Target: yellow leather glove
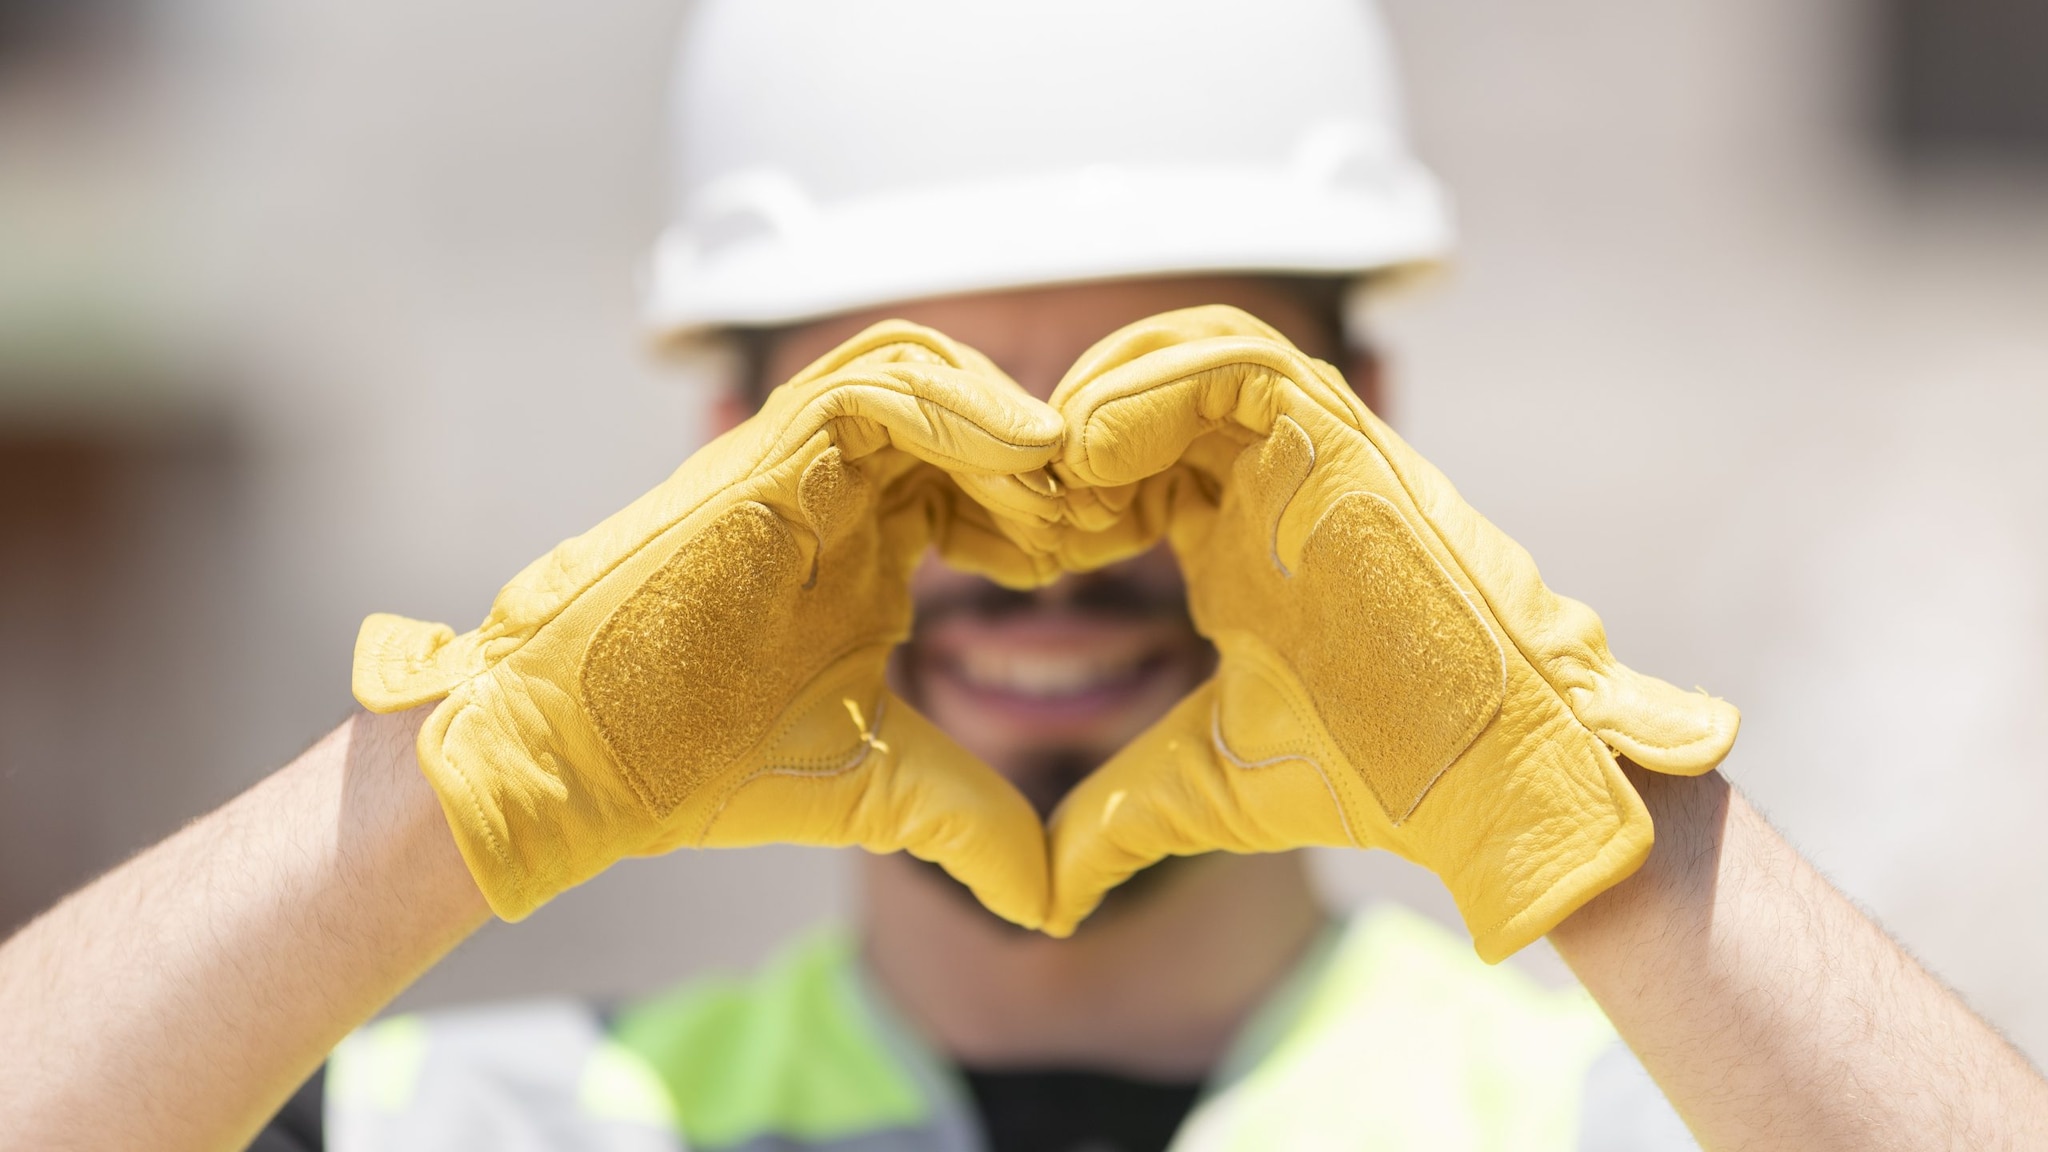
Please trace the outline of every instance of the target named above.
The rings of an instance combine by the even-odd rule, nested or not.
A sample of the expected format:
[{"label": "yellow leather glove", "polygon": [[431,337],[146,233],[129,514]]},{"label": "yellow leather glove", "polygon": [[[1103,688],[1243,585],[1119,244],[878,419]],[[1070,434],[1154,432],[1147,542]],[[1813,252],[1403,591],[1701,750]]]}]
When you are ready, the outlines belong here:
[{"label": "yellow leather glove", "polygon": [[1465,504],[1448,481],[1370,413],[1329,365],[1307,358],[1266,325],[1233,308],[1207,307],[1162,315],[1114,333],[1078,362],[1051,399],[1067,423],[1068,443],[1058,473],[1093,490],[1084,506],[1121,515],[1090,559],[1135,550],[1164,530],[1181,560],[1195,623],[1221,652],[1216,675],[1072,792],[1051,822],[1055,896],[1046,931],[1064,936],[1130,873],[1168,854],[1277,851],[1311,844],[1384,847],[1433,870],[1453,893],[1482,958],[1497,963],[1638,867],[1652,844],[1651,818],[1616,763],[1616,754],[1666,774],[1702,774],[1719,763],[1735,738],[1739,714],[1726,702],[1629,671],[1609,655],[1599,620],[1586,606],[1548,591],[1528,554]]},{"label": "yellow leather glove", "polygon": [[1056,513],[1046,496],[1016,478],[1044,467],[1059,450],[1061,421],[977,354],[915,325],[890,321],[868,329],[773,392],[757,415],[692,456],[670,479],[585,535],[566,541],[511,580],[475,632],[379,614],[365,620],[355,652],[354,693],[366,708],[388,712],[440,700],[419,736],[418,755],[478,884],[499,916],[514,921],[625,855],[779,842],[903,850],[943,865],[998,914],[1028,927],[1040,924],[1049,893],[1043,827],[1023,796],[884,688],[884,660],[912,621],[906,576],[930,542],[952,563],[1022,586],[1041,580],[1049,569],[1008,537],[1011,507],[1024,534]]}]

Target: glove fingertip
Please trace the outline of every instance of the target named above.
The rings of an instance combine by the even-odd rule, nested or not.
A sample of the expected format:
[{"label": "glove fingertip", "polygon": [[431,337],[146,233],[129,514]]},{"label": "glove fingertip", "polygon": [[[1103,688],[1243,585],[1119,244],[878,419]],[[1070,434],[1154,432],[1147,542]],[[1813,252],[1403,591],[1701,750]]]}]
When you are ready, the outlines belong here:
[{"label": "glove fingertip", "polygon": [[1045,922],[1042,916],[1032,915],[1018,915],[1012,912],[991,908],[995,913],[1007,921],[1027,930],[1034,931],[1042,930]]},{"label": "glove fingertip", "polygon": [[1075,921],[1064,919],[1055,920],[1049,919],[1039,928],[1044,934],[1055,939],[1067,939],[1072,936],[1077,926]]},{"label": "glove fingertip", "polygon": [[1699,688],[1689,692],[1663,680],[1614,663],[1587,686],[1573,691],[1569,697],[1572,709],[1582,724],[1614,751],[1642,768],[1668,775],[1696,776],[1717,768],[1730,751],[1740,728],[1740,714],[1734,705]]},{"label": "glove fingertip", "polygon": [[379,713],[402,711],[446,696],[462,680],[462,673],[442,666],[435,657],[456,637],[452,627],[385,613],[375,613],[366,617],[359,631],[354,653],[351,682],[353,696],[368,710]]},{"label": "glove fingertip", "polygon": [[[1041,856],[1033,873],[1014,866],[995,863],[996,859],[1011,861],[1028,857],[1027,852],[1014,848],[997,854],[995,859],[969,860],[940,860],[936,862],[970,891],[983,906],[996,916],[1026,929],[1037,930],[1045,923],[1048,900],[1048,888]],[[955,863],[973,865],[959,868]]]},{"label": "glove fingertip", "polygon": [[1728,701],[1700,693],[1678,694],[1683,701],[1666,707],[1649,725],[1604,725],[1594,730],[1611,748],[1642,768],[1668,775],[1699,776],[1719,767],[1731,750],[1740,728],[1740,712]]}]

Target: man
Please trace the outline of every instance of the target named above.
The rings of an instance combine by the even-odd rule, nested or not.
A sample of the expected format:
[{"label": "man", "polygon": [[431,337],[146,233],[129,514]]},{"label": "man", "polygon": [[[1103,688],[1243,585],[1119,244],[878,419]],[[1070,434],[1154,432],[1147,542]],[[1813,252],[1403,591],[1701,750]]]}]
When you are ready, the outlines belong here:
[{"label": "man", "polygon": [[[1199,712],[1202,739],[1153,740],[1229,671],[1193,624],[1229,614],[1230,577],[1191,517],[1242,512],[1297,427],[1314,475],[1378,451],[1420,492],[1432,482],[1356,404],[1379,407],[1379,373],[1346,312],[1345,282],[1441,255],[1449,230],[1428,180],[1401,151],[1378,26],[1354,3],[1038,5],[963,15],[958,4],[795,5],[742,0],[698,11],[680,70],[680,214],[655,264],[655,323],[682,336],[737,330],[745,361],[720,440],[649,497],[514,580],[479,634],[373,617],[357,657],[360,714],[267,782],[71,898],[0,949],[0,1147],[224,1148],[260,1135],[274,1147],[931,1148],[1645,1148],[1680,1140],[1642,1069],[1705,1148],[2024,1147],[2048,1134],[2048,1089],[2023,1060],[1825,884],[1722,780],[1627,769],[1625,795],[1572,807],[1586,818],[1648,809],[1656,845],[1536,919],[1597,1001],[1540,991],[1398,910],[1330,924],[1294,855],[1242,851],[1321,841],[1335,819],[1352,842],[1394,844],[1440,870],[1462,899],[1489,886],[1396,834],[1470,812],[1468,753],[1375,828],[1370,796],[1282,829],[1273,793],[1194,797],[1181,748],[1212,759],[1270,715]],[[359,1025],[491,914],[514,916],[628,851],[778,838],[915,850],[865,858],[856,943],[814,941],[745,985],[694,985],[630,1006],[526,1005]],[[1129,492],[1110,471],[1188,411],[1154,407],[1097,461],[1073,449],[1111,406],[1183,378],[1096,343],[1131,324],[1167,354],[1220,346],[1265,357],[1282,400],[1205,472],[1217,442],[1189,440]],[[840,596],[819,629],[874,609],[889,634],[896,589],[870,582],[928,536],[948,561],[1034,589],[1005,588],[927,558],[908,579],[918,612],[881,688],[864,631],[838,646],[780,624],[817,595]],[[701,782],[633,770],[636,739],[670,758],[753,724],[803,755],[732,753],[750,781],[708,809]],[[1315,534],[1278,512],[1269,569],[1313,578]],[[1441,718],[1480,694],[1449,672],[1407,684]],[[553,693],[551,648],[574,652],[579,701]],[[681,622],[632,612],[680,584],[690,592]],[[1340,368],[1358,400],[1341,399],[1286,343]],[[1478,944],[1495,956],[1520,941],[1467,907]],[[1515,785],[1556,742],[1492,762]],[[1454,670],[1455,628],[1420,649],[1428,666]],[[1315,618],[1345,652],[1372,638],[1331,618]],[[824,672],[775,688],[776,671],[831,656]],[[1306,668],[1318,638],[1293,635],[1280,659]],[[700,507],[720,514],[688,541],[669,538]],[[754,627],[677,636],[751,611]],[[1173,531],[1175,545],[1097,565]],[[1707,702],[1640,708],[1714,718]],[[1390,561],[1348,570],[1361,583],[1399,567]],[[662,680],[716,658],[721,675]],[[826,422],[805,413],[862,389]],[[1305,396],[1349,417],[1317,424]],[[943,336],[871,325],[901,316]],[[1283,736],[1333,718],[1284,719]],[[1282,592],[1250,605],[1277,618]]]}]

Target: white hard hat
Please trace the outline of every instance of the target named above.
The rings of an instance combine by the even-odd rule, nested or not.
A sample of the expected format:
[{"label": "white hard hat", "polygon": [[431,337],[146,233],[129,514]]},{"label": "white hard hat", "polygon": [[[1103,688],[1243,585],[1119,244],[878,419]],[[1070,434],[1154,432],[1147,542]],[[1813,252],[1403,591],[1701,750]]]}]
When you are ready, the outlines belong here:
[{"label": "white hard hat", "polygon": [[1440,257],[1453,239],[1449,210],[1435,180],[1408,152],[1391,49],[1376,10],[1359,0],[698,0],[683,37],[672,93],[672,211],[650,267],[646,315],[657,331],[681,336],[729,326],[775,325],[900,300],[972,291],[1128,276],[1223,271],[1351,275]]}]

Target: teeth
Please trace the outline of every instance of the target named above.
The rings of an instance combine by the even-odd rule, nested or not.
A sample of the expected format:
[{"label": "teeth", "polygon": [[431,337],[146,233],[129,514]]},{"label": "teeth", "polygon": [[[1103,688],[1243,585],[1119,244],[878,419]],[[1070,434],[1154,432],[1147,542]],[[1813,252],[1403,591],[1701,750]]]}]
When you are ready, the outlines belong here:
[{"label": "teeth", "polygon": [[975,687],[1018,695],[1051,698],[1075,696],[1127,678],[1137,669],[1138,659],[1110,659],[1073,655],[969,652],[963,655],[958,666],[963,680]]}]

